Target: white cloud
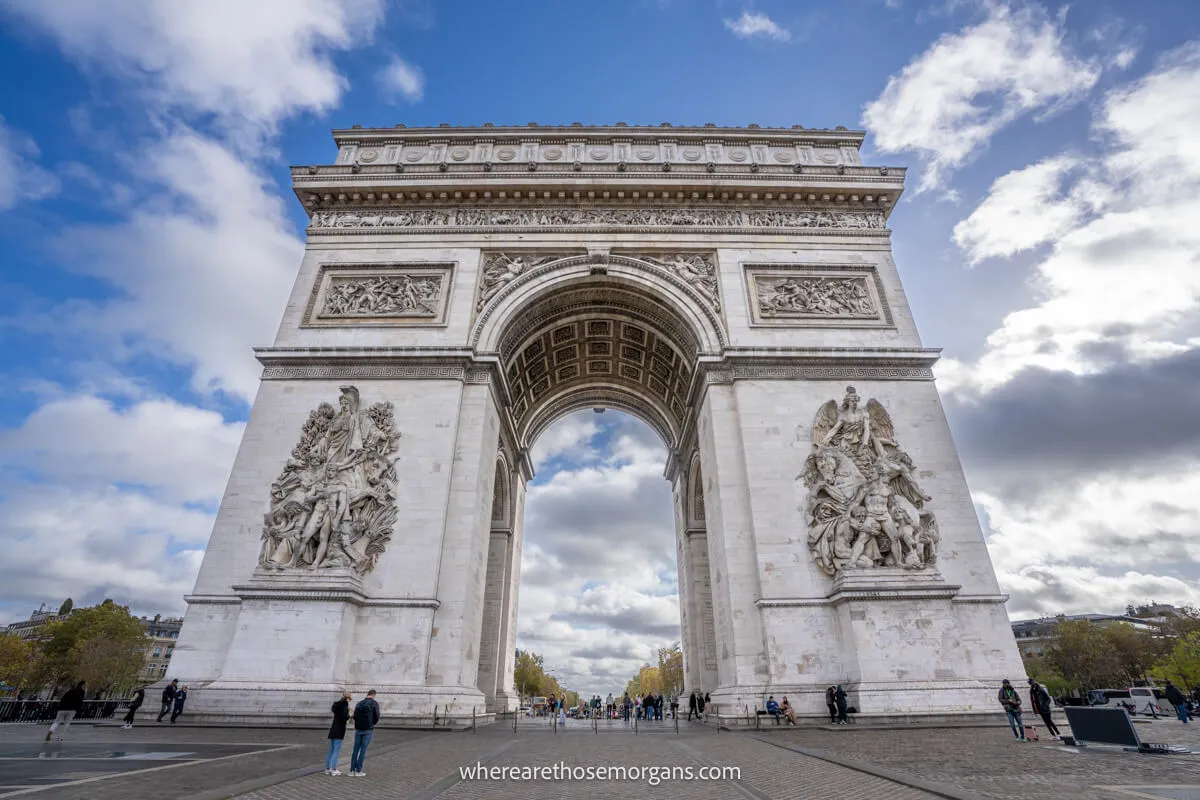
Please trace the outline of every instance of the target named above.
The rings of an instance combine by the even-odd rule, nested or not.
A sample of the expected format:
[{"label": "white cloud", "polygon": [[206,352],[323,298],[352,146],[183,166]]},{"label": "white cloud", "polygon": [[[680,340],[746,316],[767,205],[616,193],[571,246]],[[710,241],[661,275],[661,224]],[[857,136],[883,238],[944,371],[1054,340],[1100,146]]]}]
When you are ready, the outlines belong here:
[{"label": "white cloud", "polygon": [[927,165],[917,191],[942,187],[946,175],[976,154],[996,133],[1025,114],[1075,101],[1096,84],[1101,71],[1095,62],[1076,56],[1065,42],[1061,22],[1051,19],[1038,7],[1013,8],[997,3],[988,3],[984,22],[943,36],[890,80],[881,95],[864,107],[863,121],[881,152],[917,151]]},{"label": "white cloud", "polygon": [[144,197],[124,222],[111,226],[82,225],[66,229],[56,245],[68,267],[105,280],[121,292],[118,299],[97,302],[70,300],[54,315],[57,328],[67,319],[69,335],[86,334],[111,352],[158,357],[193,368],[193,384],[198,391],[223,390],[248,400],[256,390],[260,370],[250,348],[271,343],[304,250],[269,179],[219,144],[184,129],[150,146],[133,165],[145,182]]},{"label": "white cloud", "polygon": [[21,617],[39,603],[73,597],[78,604],[111,597],[141,613],[174,613],[182,610],[182,595],[191,588],[213,520],[209,510],[220,498],[244,425],[224,422],[220,415],[164,399],[143,400],[122,409],[96,396],[62,396],[39,407],[19,428],[0,432],[0,466],[7,477],[0,495],[0,518],[5,519],[5,557],[0,563],[0,582],[5,588],[0,616]]},{"label": "white cloud", "polygon": [[144,89],[154,105],[213,115],[235,128],[247,125],[271,128],[274,123],[299,111],[323,111],[335,107],[347,83],[334,68],[329,52],[349,49],[369,40],[384,11],[381,0],[264,0],[248,3],[237,0],[210,0],[198,3],[177,3],[170,0],[113,0],[103,3],[22,3],[9,5],[9,11],[55,38],[64,52],[88,70],[103,70]]},{"label": "white cloud", "polygon": [[[1077,158],[1061,156],[1042,161],[1003,176],[994,182],[985,201],[966,219],[956,225],[953,234],[955,243],[967,253],[971,262],[976,263],[988,258],[1009,256],[1055,239],[1075,226],[1089,205],[1087,196],[1081,192],[1072,192],[1070,196],[1063,196],[1063,181],[1082,165]],[[1101,198],[1094,198],[1093,203],[1099,203]]]},{"label": "white cloud", "polygon": [[0,115],[0,211],[8,210],[24,200],[37,200],[57,193],[61,187],[59,179],[39,166],[36,161],[41,153],[33,139],[8,126]]},{"label": "white cloud", "polygon": [[144,400],[121,410],[100,397],[79,395],[52,400],[38,408],[16,430],[0,431],[0,462],[34,471],[52,481],[97,491],[114,484],[137,484],[159,499],[180,502],[214,502],[222,492],[245,424],[225,422],[220,414],[165,399]]},{"label": "white cloud", "polygon": [[742,15],[737,20],[725,19],[724,26],[740,38],[750,38],[756,36],[763,36],[781,42],[788,42],[792,39],[790,32],[773,21],[766,14],[743,11]]},{"label": "white cloud", "polygon": [[[1007,255],[1042,241],[1050,242],[1050,253],[1034,267],[1039,304],[1008,314],[1001,327],[989,336],[983,356],[973,364],[950,365],[941,372],[951,390],[987,392],[1031,365],[1084,374],[1104,367],[1093,355],[1097,347],[1118,347],[1135,360],[1161,358],[1191,347],[1200,316],[1200,228],[1193,221],[1200,218],[1200,140],[1194,135],[1200,124],[1200,45],[1191,45],[1167,56],[1156,71],[1132,84],[1110,92],[1093,122],[1104,143],[1104,151],[1068,190],[1055,185],[1068,172],[1043,163],[1000,178],[978,210],[956,229],[956,237],[973,260],[993,255]],[[1010,210],[1021,202],[1013,188],[1025,184],[1043,192],[1029,199],[1037,219],[1018,220]]]},{"label": "white cloud", "polygon": [[393,56],[388,65],[378,74],[378,80],[385,92],[393,97],[398,95],[405,100],[412,103],[420,101],[423,97],[425,79],[420,69],[397,56]]}]

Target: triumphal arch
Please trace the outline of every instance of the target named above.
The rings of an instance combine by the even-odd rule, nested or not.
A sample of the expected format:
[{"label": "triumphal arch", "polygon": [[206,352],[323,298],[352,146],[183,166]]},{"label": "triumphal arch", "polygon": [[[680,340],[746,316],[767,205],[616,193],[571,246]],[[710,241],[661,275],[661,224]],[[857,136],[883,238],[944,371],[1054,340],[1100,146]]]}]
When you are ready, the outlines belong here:
[{"label": "triumphal arch", "polygon": [[257,350],[263,376],[188,608],[171,670],[193,690],[188,710],[213,719],[287,720],[326,716],[334,691],[377,689],[387,718],[470,717],[514,708],[513,674],[524,496],[534,470],[529,449],[542,430],[566,413],[585,408],[622,409],[648,422],[670,451],[665,476],[674,491],[686,690],[705,690],[726,714],[761,705],[766,694],[788,695],[801,713],[825,714],[824,688],[841,683],[862,715],[994,712],[997,683],[1023,674],[1000,593],[931,373],[939,351],[922,347],[892,256],[888,218],[903,188],[904,170],[861,164],[861,131],[696,126],[393,128],[337,130],[334,164],[292,168],[295,194],[310,217],[306,251],[273,345]]}]

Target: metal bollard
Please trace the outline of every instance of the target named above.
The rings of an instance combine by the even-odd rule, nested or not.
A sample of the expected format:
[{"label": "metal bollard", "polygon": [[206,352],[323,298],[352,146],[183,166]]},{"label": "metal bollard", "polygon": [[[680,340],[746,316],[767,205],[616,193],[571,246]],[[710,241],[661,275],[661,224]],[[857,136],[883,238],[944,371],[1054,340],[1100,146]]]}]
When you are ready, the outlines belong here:
[{"label": "metal bollard", "polygon": [[475,733],[476,731],[476,711],[477,707],[473,705],[472,710],[472,732]]}]

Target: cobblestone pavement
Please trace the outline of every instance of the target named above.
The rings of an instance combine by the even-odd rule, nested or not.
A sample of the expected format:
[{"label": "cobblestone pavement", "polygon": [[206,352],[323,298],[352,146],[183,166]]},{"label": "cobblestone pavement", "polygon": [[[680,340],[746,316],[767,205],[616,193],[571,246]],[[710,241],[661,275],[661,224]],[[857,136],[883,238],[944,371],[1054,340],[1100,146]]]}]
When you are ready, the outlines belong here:
[{"label": "cobblestone pavement", "polygon": [[[622,725],[602,726],[597,735],[585,721],[555,732],[550,726],[488,726],[475,733],[377,731],[368,752],[365,778],[327,777],[320,772],[326,745],[323,730],[146,727],[129,732],[109,727],[73,726],[61,760],[34,762],[44,726],[0,725],[0,785],[14,785],[4,777],[7,770],[36,788],[22,794],[31,798],[197,800],[377,800],[397,798],[461,800],[496,797],[549,798],[651,797],[705,800],[709,798],[871,800],[1004,800],[1076,797],[1118,800],[1135,797],[1192,798],[1188,786],[1200,787],[1200,756],[1148,756],[1122,752],[1121,748],[1074,750],[1049,742],[1021,744],[1004,728],[784,728],[742,733],[717,732],[709,726],[681,724],[678,736],[669,720],[659,726],[640,726],[637,734]],[[481,764],[488,767],[559,767],[559,779],[527,781],[470,779],[459,772]],[[1200,748],[1200,726],[1165,720],[1137,727],[1143,739]],[[122,769],[98,756],[121,747],[123,752],[192,753],[201,762],[138,761],[135,771],[115,774]],[[647,774],[615,782],[569,778],[571,768],[652,766],[661,770],[657,782]],[[741,774],[709,780],[683,780],[680,771],[690,768],[695,776],[702,767],[735,767]],[[99,772],[112,777],[66,785],[63,780],[86,778]],[[343,747],[341,768],[347,772],[352,739]],[[63,785],[31,780],[30,768]],[[1136,791],[1133,787],[1181,787]],[[96,760],[70,760],[91,754]],[[5,752],[20,756],[8,762]]]},{"label": "cobblestone pavement", "polygon": [[[997,800],[1060,800],[1065,796],[1114,800],[1136,796],[1118,787],[1163,786],[1189,787],[1173,793],[1143,796],[1200,798],[1200,755],[1142,755],[1116,747],[1068,748],[1046,738],[1037,743],[1020,743],[1007,727],[991,728],[873,730],[863,725],[828,730],[792,729],[757,737],[775,744],[850,760],[860,766],[933,782],[945,788]],[[1185,725],[1173,719],[1137,723],[1140,740],[1187,747],[1200,754],[1200,723]],[[1069,732],[1065,723],[1058,723],[1064,733]]]}]

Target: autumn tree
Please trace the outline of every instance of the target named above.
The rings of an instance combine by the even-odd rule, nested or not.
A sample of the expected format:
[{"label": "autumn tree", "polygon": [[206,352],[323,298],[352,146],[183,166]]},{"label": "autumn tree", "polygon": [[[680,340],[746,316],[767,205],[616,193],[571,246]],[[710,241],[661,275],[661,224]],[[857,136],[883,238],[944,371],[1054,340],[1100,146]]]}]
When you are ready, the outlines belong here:
[{"label": "autumn tree", "polygon": [[1169,679],[1191,692],[1195,687],[1200,686],[1200,631],[1196,631],[1176,641],[1173,647],[1159,660],[1151,671],[1155,678],[1161,680]]},{"label": "autumn tree", "polygon": [[126,607],[107,601],[99,606],[79,610],[68,617],[49,623],[46,627],[43,648],[46,682],[54,685],[81,680],[86,681],[88,694],[94,696],[103,692],[125,689],[134,683],[143,663],[146,641],[141,623],[130,615]]},{"label": "autumn tree", "polygon": [[5,633],[0,635],[0,691],[6,690],[19,691],[29,673],[35,650],[32,645],[17,636]]},{"label": "autumn tree", "polygon": [[669,647],[659,648],[657,652],[658,660],[658,668],[664,693],[676,693],[682,690],[684,683],[683,658],[680,643],[676,642]]},{"label": "autumn tree", "polygon": [[1127,683],[1149,682],[1149,672],[1156,662],[1160,660],[1169,648],[1167,640],[1148,631],[1135,628],[1125,624],[1118,624],[1103,628],[1104,636],[1120,669],[1124,674]]},{"label": "autumn tree", "polygon": [[1066,679],[1082,689],[1095,689],[1123,682],[1124,672],[1115,653],[1111,648],[1104,629],[1086,620],[1061,620],[1054,628],[1051,646],[1047,649],[1046,656],[1049,665]]}]

